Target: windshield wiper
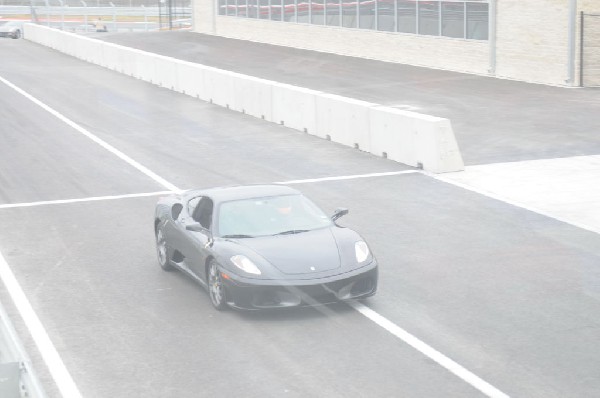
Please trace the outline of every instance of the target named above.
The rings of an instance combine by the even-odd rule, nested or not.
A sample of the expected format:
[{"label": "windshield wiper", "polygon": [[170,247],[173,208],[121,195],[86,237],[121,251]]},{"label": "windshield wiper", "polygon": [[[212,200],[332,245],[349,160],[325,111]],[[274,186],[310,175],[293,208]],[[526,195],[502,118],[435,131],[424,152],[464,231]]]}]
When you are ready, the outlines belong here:
[{"label": "windshield wiper", "polygon": [[276,235],[282,235],[295,234],[309,231],[307,230],[287,230],[289,231],[284,231],[279,233],[273,234]]},{"label": "windshield wiper", "polygon": [[220,237],[222,238],[253,238],[255,237],[251,235],[239,234],[232,234],[228,235],[224,235]]}]

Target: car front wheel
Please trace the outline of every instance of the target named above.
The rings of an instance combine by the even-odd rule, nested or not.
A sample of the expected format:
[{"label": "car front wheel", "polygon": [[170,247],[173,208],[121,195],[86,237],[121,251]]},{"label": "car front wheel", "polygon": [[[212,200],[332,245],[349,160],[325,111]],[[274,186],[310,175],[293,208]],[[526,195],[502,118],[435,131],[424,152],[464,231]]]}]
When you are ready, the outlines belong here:
[{"label": "car front wheel", "polygon": [[168,251],[166,241],[163,230],[160,226],[156,232],[156,243],[157,257],[159,264],[162,269],[166,271],[170,271],[174,269],[174,268],[170,263],[168,256]]},{"label": "car front wheel", "polygon": [[20,30],[18,30],[14,33],[13,38],[14,39],[18,39],[21,37],[21,33]]},{"label": "car front wheel", "polygon": [[218,268],[218,264],[215,260],[211,260],[208,267],[207,274],[208,290],[211,301],[213,306],[218,310],[222,310],[226,308],[225,290],[223,285],[221,273],[220,273]]}]

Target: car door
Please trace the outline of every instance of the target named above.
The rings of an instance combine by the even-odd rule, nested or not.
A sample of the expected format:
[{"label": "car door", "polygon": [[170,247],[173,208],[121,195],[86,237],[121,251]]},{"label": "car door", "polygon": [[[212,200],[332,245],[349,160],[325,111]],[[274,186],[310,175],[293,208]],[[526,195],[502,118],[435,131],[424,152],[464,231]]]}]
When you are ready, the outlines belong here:
[{"label": "car door", "polygon": [[202,200],[202,195],[188,199],[184,199],[181,203],[172,204],[171,215],[173,222],[165,225],[166,232],[169,245],[172,249],[178,251],[179,255],[175,254],[173,258],[179,265],[192,272],[190,264],[193,264],[198,258],[196,247],[204,241],[208,240],[206,234],[201,235],[188,230],[188,226],[197,224],[192,215],[198,203]]},{"label": "car door", "polygon": [[206,260],[211,253],[212,241],[212,222],[214,205],[212,199],[206,196],[202,196],[194,207],[192,202],[188,207],[190,211],[193,208],[190,225],[194,225],[193,230],[187,229],[186,231],[189,237],[191,244],[190,251],[187,255],[189,262],[187,262],[188,267],[201,279],[205,281],[205,266]]}]

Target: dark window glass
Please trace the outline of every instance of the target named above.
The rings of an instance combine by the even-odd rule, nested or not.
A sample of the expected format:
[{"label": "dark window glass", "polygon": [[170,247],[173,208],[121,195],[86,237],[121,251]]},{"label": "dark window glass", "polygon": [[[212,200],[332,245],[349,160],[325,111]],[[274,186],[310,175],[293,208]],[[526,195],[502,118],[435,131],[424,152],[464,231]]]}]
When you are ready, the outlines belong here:
[{"label": "dark window glass", "polygon": [[296,4],[297,0],[284,0],[283,16],[283,20],[286,21],[291,21],[295,22],[296,20],[296,16],[295,12],[296,8]]},{"label": "dark window glass", "polygon": [[467,38],[469,39],[488,40],[489,9],[488,4],[486,3],[467,3]]},{"label": "dark window glass", "polygon": [[342,0],[341,7],[342,5],[342,26],[352,28],[357,28],[357,3],[349,0]]},{"label": "dark window glass", "polygon": [[359,4],[359,28],[366,29],[375,29],[375,2],[372,0],[361,0]]},{"label": "dark window glass", "polygon": [[327,3],[326,10],[326,24],[332,26],[340,26],[340,0],[327,0],[326,5]]},{"label": "dark window glass", "polygon": [[227,11],[227,0],[219,0],[219,9],[218,11],[219,15],[226,15]]},{"label": "dark window glass", "polygon": [[439,35],[439,2],[435,1],[429,1],[425,2],[418,2],[419,10],[419,23],[418,27],[419,31],[418,34],[429,35]]},{"label": "dark window glass", "polygon": [[270,11],[271,9],[270,16],[271,20],[281,21],[283,16],[283,13],[282,0],[271,0]]},{"label": "dark window glass", "polygon": [[414,1],[398,0],[397,3],[397,31],[407,33],[416,33],[416,4]]},{"label": "dark window glass", "polygon": [[204,196],[200,201],[196,207],[194,211],[193,218],[196,222],[200,223],[202,227],[208,229],[211,227],[213,207],[213,203],[211,199]]},{"label": "dark window glass", "polygon": [[381,31],[394,31],[395,29],[394,23],[395,5],[395,0],[377,0],[377,29]]},{"label": "dark window glass", "polygon": [[227,0],[226,13],[226,15],[231,16],[235,16],[236,14],[236,0]]},{"label": "dark window glass", "polygon": [[258,0],[248,0],[248,17],[253,18],[258,18]]},{"label": "dark window glass", "polygon": [[263,19],[270,19],[270,1],[268,0],[258,0],[258,18]]},{"label": "dark window glass", "polygon": [[442,2],[442,36],[460,38],[464,38],[464,16],[465,3],[449,2]]},{"label": "dark window glass", "polygon": [[323,25],[325,21],[324,18],[324,14],[325,0],[311,0],[310,7],[311,5],[311,22],[312,24]]},{"label": "dark window glass", "polygon": [[302,23],[310,23],[309,16],[310,0],[297,0],[297,22]]},{"label": "dark window glass", "polygon": [[242,17],[246,17],[247,15],[247,0],[237,0],[237,6],[236,13],[237,11],[237,16]]}]

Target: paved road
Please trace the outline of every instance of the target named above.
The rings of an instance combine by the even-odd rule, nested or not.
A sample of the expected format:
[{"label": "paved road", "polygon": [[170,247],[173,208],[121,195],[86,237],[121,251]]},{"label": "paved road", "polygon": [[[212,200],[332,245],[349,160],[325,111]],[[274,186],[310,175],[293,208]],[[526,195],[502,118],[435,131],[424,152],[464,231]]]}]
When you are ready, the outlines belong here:
[{"label": "paved road", "polygon": [[[32,206],[8,207],[29,202],[162,192],[164,187],[0,82],[0,137],[0,250],[84,397],[310,396],[479,397],[482,393],[347,305],[260,314],[213,311],[205,292],[180,274],[162,272],[156,264],[151,224],[154,197],[136,197]],[[510,396],[545,397],[594,397],[600,388],[600,329],[600,235],[417,173],[392,176],[316,182],[296,185],[328,211],[343,205],[352,211],[343,222],[359,230],[369,240],[382,265],[379,294],[364,304]],[[23,40],[0,40],[0,58],[13,61],[0,63],[0,76],[180,188],[291,180],[409,170],[399,164],[217,107],[79,61]],[[60,396],[4,286],[0,285],[0,297],[20,332],[51,396]]]},{"label": "paved road", "polygon": [[369,101],[450,119],[466,164],[476,165],[502,162],[600,154],[600,143],[597,134],[600,129],[600,119],[597,115],[600,104],[600,89],[567,89],[464,74],[308,51],[185,32],[143,32],[131,34],[124,33],[103,35],[101,39],[123,45],[268,79]]}]

